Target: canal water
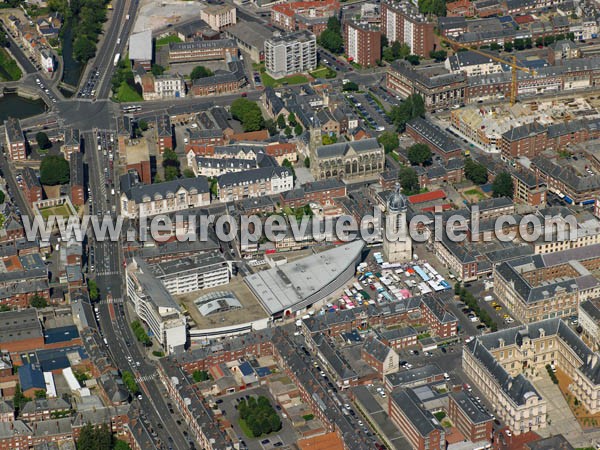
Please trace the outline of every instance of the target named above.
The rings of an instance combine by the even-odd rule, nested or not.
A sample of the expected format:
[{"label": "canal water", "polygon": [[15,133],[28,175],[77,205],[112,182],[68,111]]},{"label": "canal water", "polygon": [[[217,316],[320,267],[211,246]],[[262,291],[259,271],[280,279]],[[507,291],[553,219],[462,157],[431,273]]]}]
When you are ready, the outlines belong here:
[{"label": "canal water", "polygon": [[20,119],[33,116],[45,112],[47,108],[45,102],[41,100],[32,100],[21,97],[16,94],[6,94],[2,97],[0,97],[0,123],[3,123],[9,116]]}]

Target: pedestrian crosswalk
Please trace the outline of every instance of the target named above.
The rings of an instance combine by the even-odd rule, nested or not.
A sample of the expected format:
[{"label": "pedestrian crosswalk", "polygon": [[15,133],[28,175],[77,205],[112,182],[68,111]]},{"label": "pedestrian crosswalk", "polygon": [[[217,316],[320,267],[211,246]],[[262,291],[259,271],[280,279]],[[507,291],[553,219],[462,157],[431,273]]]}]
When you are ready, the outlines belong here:
[{"label": "pedestrian crosswalk", "polygon": [[97,303],[101,305],[106,304],[116,304],[123,303],[123,298],[119,298],[121,297],[117,298],[110,298],[101,300],[97,302]]},{"label": "pedestrian crosswalk", "polygon": [[120,275],[120,272],[118,271],[96,271],[96,276],[113,276]]},{"label": "pedestrian crosswalk", "polygon": [[141,377],[137,377],[135,380],[137,383],[150,381],[151,380],[155,378],[157,374],[155,373],[154,373],[150,375],[146,375]]}]

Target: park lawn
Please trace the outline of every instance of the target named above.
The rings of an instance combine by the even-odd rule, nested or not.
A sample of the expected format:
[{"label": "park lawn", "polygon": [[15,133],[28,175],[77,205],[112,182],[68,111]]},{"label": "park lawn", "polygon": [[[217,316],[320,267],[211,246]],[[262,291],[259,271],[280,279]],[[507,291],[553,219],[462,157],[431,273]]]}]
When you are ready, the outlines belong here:
[{"label": "park lawn", "polygon": [[275,79],[273,78],[265,72],[261,72],[261,77],[264,87],[278,87],[284,85],[285,82],[288,85],[292,85],[306,83],[308,82],[308,78],[305,75],[299,74],[279,79]]},{"label": "park lawn", "polygon": [[239,422],[240,427],[246,436],[247,437],[253,439],[255,439],[251,429],[249,428],[247,424],[242,418],[238,419],[238,424]]},{"label": "park lawn", "polygon": [[6,49],[0,47],[0,79],[3,81],[15,81],[21,78],[22,74],[21,70],[14,59],[10,56]]},{"label": "park lawn", "polygon": [[476,196],[481,199],[482,199],[485,197],[483,193],[477,189],[471,189],[464,192],[464,194],[468,196]]},{"label": "park lawn", "polygon": [[68,208],[64,205],[60,205],[58,206],[50,207],[39,209],[43,219],[45,220],[52,215],[56,216],[69,217],[71,214]]},{"label": "park lawn", "polygon": [[137,91],[124,81],[123,81],[120,86],[116,95],[115,96],[115,100],[119,102],[136,102],[143,101],[143,98]]},{"label": "park lawn", "polygon": [[335,78],[337,75],[336,71],[333,70],[329,68],[323,66],[319,66],[318,68],[311,72],[310,73],[311,76],[315,78]]},{"label": "park lawn", "polygon": [[156,40],[156,48],[167,45],[171,43],[178,43],[183,41],[176,35],[169,35],[164,37],[163,37]]}]

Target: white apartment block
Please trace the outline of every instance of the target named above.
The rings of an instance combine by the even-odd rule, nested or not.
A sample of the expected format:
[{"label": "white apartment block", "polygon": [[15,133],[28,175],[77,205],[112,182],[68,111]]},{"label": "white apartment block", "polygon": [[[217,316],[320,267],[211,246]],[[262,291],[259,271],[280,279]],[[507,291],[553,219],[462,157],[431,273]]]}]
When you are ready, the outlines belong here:
[{"label": "white apartment block", "polygon": [[161,281],[169,293],[175,295],[186,293],[228,284],[230,280],[231,270],[231,263],[226,260],[220,253],[216,252],[205,253],[170,261],[165,261],[150,265],[150,270],[155,278]]},{"label": "white apartment block", "polygon": [[316,39],[315,35],[307,31],[299,31],[274,37],[265,41],[265,60],[267,73],[275,78],[279,78],[299,73],[311,71],[315,69],[317,65],[316,47]]},{"label": "white apartment block", "polygon": [[214,31],[219,31],[226,27],[233,25],[237,23],[236,11],[236,7],[231,5],[223,4],[221,5],[209,5],[201,11],[201,19],[207,23]]},{"label": "white apartment block", "polygon": [[154,277],[150,268],[144,261],[134,258],[126,269],[127,293],[129,299],[133,304],[136,314],[145,323],[168,354],[182,352],[187,342],[186,319],[177,303],[159,280]]}]

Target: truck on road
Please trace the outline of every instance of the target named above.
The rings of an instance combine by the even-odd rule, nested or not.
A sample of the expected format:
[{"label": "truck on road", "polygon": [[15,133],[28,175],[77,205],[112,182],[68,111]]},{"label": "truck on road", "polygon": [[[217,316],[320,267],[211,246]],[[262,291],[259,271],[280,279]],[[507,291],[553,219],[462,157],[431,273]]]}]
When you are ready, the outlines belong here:
[{"label": "truck on road", "polygon": [[113,66],[116,67],[119,61],[120,57],[120,53],[117,53],[114,58]]}]

